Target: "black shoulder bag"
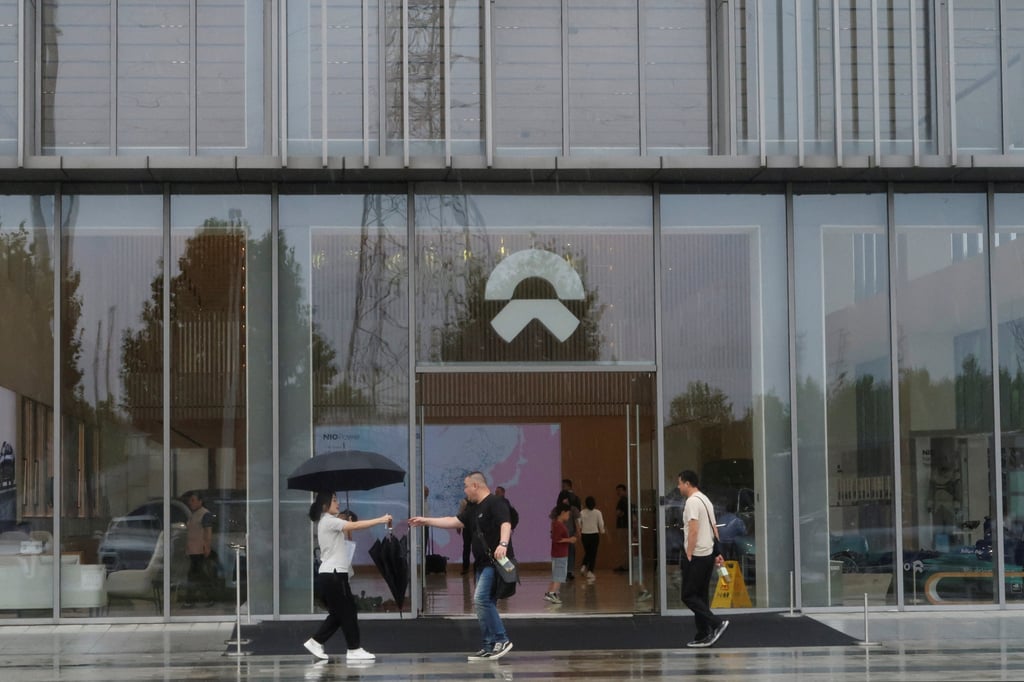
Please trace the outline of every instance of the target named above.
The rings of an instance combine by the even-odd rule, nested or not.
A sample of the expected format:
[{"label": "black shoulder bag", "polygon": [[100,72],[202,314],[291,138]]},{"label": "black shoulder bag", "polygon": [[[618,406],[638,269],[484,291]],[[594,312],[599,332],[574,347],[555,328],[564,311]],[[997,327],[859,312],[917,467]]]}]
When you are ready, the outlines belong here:
[{"label": "black shoulder bag", "polygon": [[476,533],[483,546],[486,548],[488,557],[493,566],[497,578],[494,582],[493,595],[495,599],[503,599],[514,595],[519,578],[518,564],[511,555],[511,544],[503,562],[499,562],[494,556],[478,526],[476,526]]}]

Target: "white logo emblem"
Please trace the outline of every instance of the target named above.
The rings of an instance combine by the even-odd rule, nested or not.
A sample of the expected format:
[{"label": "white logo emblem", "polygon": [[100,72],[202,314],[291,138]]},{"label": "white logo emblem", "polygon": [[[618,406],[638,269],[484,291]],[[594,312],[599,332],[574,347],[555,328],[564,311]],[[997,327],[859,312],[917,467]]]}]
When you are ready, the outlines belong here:
[{"label": "white logo emblem", "polygon": [[[491,322],[492,327],[507,342],[511,342],[534,319],[538,320],[560,341],[564,342],[578,327],[579,321],[560,300],[584,300],[584,289],[580,277],[568,262],[552,252],[536,249],[528,249],[511,254],[495,267],[488,280],[485,291],[485,300],[505,300],[510,301]],[[554,287],[558,299],[511,299],[518,284],[529,277],[542,278]]]}]

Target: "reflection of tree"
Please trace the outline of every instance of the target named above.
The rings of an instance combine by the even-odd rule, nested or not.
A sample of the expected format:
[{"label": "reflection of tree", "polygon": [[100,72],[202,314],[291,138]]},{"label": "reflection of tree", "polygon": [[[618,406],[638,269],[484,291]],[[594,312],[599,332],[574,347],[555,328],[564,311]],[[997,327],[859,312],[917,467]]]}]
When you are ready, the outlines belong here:
[{"label": "reflection of tree", "polygon": [[[568,247],[559,246],[553,238],[548,244],[534,243],[533,248],[549,251],[566,260],[579,275],[583,284],[584,299],[576,301],[569,300],[561,302],[579,321],[579,326],[565,342],[560,342],[539,321],[533,320],[510,342],[506,342],[491,328],[491,322],[503,309],[507,301],[484,299],[488,277],[505,254],[503,246],[498,249],[484,227],[484,221],[472,201],[472,197],[444,195],[418,209],[424,215],[429,214],[436,223],[462,226],[454,229],[434,231],[425,253],[421,255],[418,289],[427,318],[435,328],[432,338],[423,340],[431,345],[431,360],[449,362],[593,361],[601,358],[603,339],[599,325],[604,310],[598,303],[598,291],[588,285],[588,269],[586,257]],[[541,278],[525,278],[516,288],[513,299],[557,299],[552,283]]]},{"label": "reflection of tree", "polygon": [[[182,417],[218,421],[223,417],[244,424],[245,397],[246,301],[245,277],[246,261],[270,263],[270,250],[274,245],[269,234],[258,240],[246,241],[248,226],[240,216],[229,219],[209,218],[185,243],[178,265],[178,273],[169,279],[170,316],[171,398],[177,425]],[[163,293],[164,273],[150,283],[151,297],[144,303],[138,327],[126,330],[122,339],[122,407],[140,428],[162,419],[163,389]],[[302,346],[309,342],[308,308],[280,306],[279,327],[283,343],[296,343],[287,336],[300,334]],[[300,269],[291,249],[282,249],[279,264],[279,281],[282,297],[294,296],[301,287]],[[329,382],[338,371],[331,351],[314,328],[312,348],[321,379]],[[282,367],[282,393],[295,383],[295,377],[309,374],[309,367]],[[270,363],[272,358],[262,357],[250,361]],[[261,329],[259,333],[270,334],[273,330]]]},{"label": "reflection of tree", "polygon": [[[52,404],[53,316],[53,271],[49,244],[44,230],[30,231],[22,221],[16,229],[4,231],[0,222],[0,310],[4,310],[3,331],[4,347],[18,351],[5,354],[0,372],[0,384],[44,404]],[[79,385],[81,375],[80,371],[71,378],[73,387]],[[41,215],[36,217],[38,226],[43,224]],[[81,350],[79,341],[77,346],[79,355]]]},{"label": "reflection of tree", "polygon": [[732,403],[722,390],[712,387],[706,382],[696,381],[689,383],[685,392],[673,398],[670,404],[669,419],[670,426],[696,422],[709,425],[716,424],[724,425],[733,420],[733,408]]},{"label": "reflection of tree", "polygon": [[764,425],[764,451],[769,453],[782,452],[789,449],[789,429],[790,411],[786,403],[772,393],[754,396],[753,405],[745,409],[742,416],[735,416],[733,403],[723,391],[703,381],[689,382],[686,391],[670,400],[668,429],[672,434],[674,445],[693,458],[695,467],[706,461],[723,458],[750,458],[754,456],[755,416],[760,411],[759,418]]}]

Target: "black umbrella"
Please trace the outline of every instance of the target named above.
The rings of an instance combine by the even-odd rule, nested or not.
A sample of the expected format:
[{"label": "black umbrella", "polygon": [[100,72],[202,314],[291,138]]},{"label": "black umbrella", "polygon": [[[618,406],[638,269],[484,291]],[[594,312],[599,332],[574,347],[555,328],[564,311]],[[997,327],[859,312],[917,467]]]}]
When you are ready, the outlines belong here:
[{"label": "black umbrella", "polygon": [[383,486],[403,482],[406,472],[399,466],[383,455],[374,452],[355,450],[339,450],[317,455],[307,460],[288,477],[288,488],[316,492],[330,492],[374,489]]},{"label": "black umbrella", "polygon": [[401,610],[403,606],[409,574],[407,557],[408,553],[408,542],[406,536],[400,539],[396,538],[389,526],[387,535],[382,539],[377,539],[368,551],[370,555],[389,588],[397,606]]}]

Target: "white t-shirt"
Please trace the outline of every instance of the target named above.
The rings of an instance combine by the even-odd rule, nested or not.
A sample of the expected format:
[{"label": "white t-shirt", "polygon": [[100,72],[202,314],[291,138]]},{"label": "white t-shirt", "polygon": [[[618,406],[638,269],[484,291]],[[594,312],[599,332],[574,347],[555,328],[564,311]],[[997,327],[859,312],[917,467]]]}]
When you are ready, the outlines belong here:
[{"label": "white t-shirt", "polygon": [[592,510],[585,508],[580,512],[580,525],[582,534],[589,534],[604,533],[605,529],[602,512],[597,509]]},{"label": "white t-shirt", "polygon": [[696,543],[694,550],[694,556],[709,556],[713,550],[713,537],[712,524],[716,524],[713,507],[709,499],[701,492],[697,492],[687,498],[683,511],[684,549],[689,545],[689,521],[694,519],[698,520],[698,531]]},{"label": "white t-shirt", "polygon": [[347,539],[344,530],[348,522],[335,516],[325,513],[321,517],[317,527],[317,534],[321,557],[320,573],[350,573],[352,561],[355,549],[355,543]]}]

